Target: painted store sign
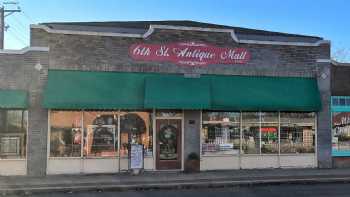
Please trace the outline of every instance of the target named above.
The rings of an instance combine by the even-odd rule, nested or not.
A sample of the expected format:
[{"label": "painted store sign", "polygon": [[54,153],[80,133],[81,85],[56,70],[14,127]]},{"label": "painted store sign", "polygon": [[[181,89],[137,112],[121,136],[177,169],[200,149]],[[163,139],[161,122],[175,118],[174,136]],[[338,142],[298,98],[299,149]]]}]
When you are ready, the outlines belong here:
[{"label": "painted store sign", "polygon": [[142,61],[151,61],[166,62],[170,62],[181,65],[196,66],[205,66],[211,64],[243,64],[247,63],[250,59],[250,54],[248,50],[244,48],[229,48],[217,47],[209,45],[204,43],[190,42],[183,42],[179,43],[159,44],[147,44],[143,43],[137,44],[132,45],[129,49],[129,54],[132,59]]}]

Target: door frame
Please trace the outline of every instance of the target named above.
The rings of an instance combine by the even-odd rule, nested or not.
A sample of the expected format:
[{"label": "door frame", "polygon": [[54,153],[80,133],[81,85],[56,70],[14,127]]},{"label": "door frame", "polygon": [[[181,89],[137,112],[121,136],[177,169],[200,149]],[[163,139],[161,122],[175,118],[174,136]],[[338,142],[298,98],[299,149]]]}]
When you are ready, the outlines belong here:
[{"label": "door frame", "polygon": [[[153,110],[153,146],[153,153],[154,157],[153,162],[154,170],[157,171],[183,171],[184,169],[184,110],[181,110],[181,116],[179,117],[157,117],[156,112],[158,110],[154,109]],[[181,161],[181,167],[180,169],[162,170],[158,170],[156,165],[157,161],[157,144],[156,146],[157,140],[156,120],[160,120],[164,119],[172,119],[181,120]]]}]

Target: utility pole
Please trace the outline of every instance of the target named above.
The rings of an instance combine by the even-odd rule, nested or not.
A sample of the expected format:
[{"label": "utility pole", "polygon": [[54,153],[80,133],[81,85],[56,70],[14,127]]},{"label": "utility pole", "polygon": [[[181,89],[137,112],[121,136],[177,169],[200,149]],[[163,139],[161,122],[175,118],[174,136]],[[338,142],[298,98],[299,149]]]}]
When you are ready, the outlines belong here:
[{"label": "utility pole", "polygon": [[6,26],[5,25],[5,17],[6,17],[16,12],[21,12],[21,10],[19,6],[15,9],[7,9],[6,10],[5,5],[18,5],[18,3],[19,2],[14,2],[6,1],[8,2],[4,2],[2,6],[0,8],[0,50],[4,49],[4,35]]}]

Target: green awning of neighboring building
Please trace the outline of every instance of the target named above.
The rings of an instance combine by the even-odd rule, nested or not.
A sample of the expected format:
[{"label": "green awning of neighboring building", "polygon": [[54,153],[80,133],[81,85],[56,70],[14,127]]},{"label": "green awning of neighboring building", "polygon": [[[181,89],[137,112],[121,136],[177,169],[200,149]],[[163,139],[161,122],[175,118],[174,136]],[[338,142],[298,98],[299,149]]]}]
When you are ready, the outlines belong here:
[{"label": "green awning of neighboring building", "polygon": [[0,108],[13,109],[24,109],[28,108],[28,99],[27,92],[22,90],[7,90],[1,89],[0,92]]},{"label": "green awning of neighboring building", "polygon": [[108,72],[71,71],[57,70],[49,70],[48,76],[48,80],[44,94],[44,107],[54,109],[52,108],[59,109],[142,109],[144,104],[144,78],[147,74],[128,73]]},{"label": "green awning of neighboring building", "polygon": [[221,110],[259,111],[319,111],[321,108],[321,101],[316,79],[310,78],[286,77],[265,77],[231,76],[214,76],[216,77],[206,76],[211,79],[212,109]]},{"label": "green awning of neighboring building", "polygon": [[158,76],[146,78],[145,85],[145,97],[144,106],[145,108],[168,109],[210,109],[211,101],[210,89],[210,85],[209,80],[202,78],[186,78],[182,75],[161,75],[163,76]]},{"label": "green awning of neighboring building", "polygon": [[139,73],[117,72],[61,71],[63,70],[49,70],[48,81],[44,94],[44,107],[54,109],[166,109],[199,109],[222,110],[249,111],[317,111],[321,109],[321,102],[316,79],[310,78],[284,77],[261,77],[239,76],[203,75],[199,78],[186,78],[180,74]]}]

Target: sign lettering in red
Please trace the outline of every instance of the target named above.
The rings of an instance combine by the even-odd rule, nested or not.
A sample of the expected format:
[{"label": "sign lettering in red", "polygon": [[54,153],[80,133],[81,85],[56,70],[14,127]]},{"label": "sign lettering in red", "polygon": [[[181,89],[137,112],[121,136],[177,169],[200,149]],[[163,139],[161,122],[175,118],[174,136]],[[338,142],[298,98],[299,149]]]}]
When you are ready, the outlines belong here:
[{"label": "sign lettering in red", "polygon": [[188,42],[181,43],[159,44],[147,44],[143,43],[139,44],[133,44],[129,49],[129,54],[132,59],[142,61],[148,61],[171,62],[177,64],[183,65],[196,66],[205,66],[209,64],[243,64],[247,63],[250,59],[250,54],[248,50],[244,48],[229,48],[217,47],[209,45],[204,43]]}]

